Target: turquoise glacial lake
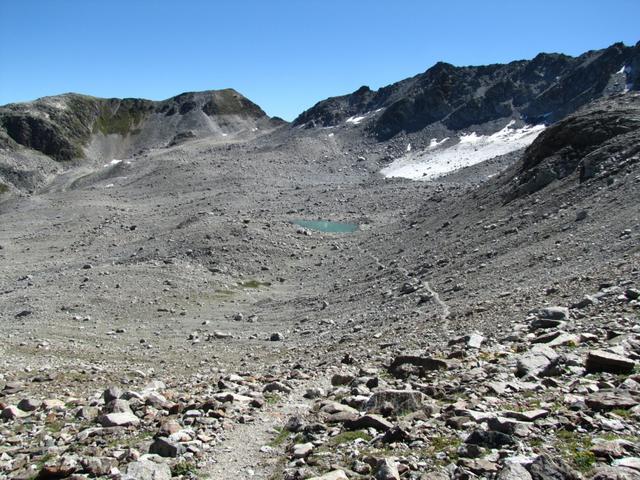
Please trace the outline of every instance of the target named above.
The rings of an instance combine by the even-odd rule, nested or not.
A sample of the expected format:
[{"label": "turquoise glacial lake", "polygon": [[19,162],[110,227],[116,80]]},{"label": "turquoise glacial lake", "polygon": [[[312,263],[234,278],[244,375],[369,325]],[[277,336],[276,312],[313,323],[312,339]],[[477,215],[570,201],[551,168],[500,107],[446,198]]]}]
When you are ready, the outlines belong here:
[{"label": "turquoise glacial lake", "polygon": [[359,224],[317,220],[296,220],[291,222],[301,227],[312,230],[329,233],[352,233],[359,229]]}]

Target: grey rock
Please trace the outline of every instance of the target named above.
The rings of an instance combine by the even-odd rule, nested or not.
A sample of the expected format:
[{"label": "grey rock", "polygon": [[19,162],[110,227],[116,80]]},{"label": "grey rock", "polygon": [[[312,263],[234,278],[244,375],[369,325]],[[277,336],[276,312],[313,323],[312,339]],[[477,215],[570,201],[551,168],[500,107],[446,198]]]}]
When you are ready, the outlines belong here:
[{"label": "grey rock", "polygon": [[565,321],[569,320],[569,309],[565,307],[553,306],[551,307],[543,307],[538,310],[538,317],[544,319],[549,319],[554,320]]},{"label": "grey rock", "polygon": [[105,413],[126,413],[131,412],[131,408],[128,401],[121,399],[117,399],[109,402],[105,407]]},{"label": "grey rock", "polygon": [[394,359],[388,368],[388,371],[395,376],[405,376],[411,373],[416,373],[420,376],[423,376],[427,371],[446,370],[449,368],[449,364],[444,360],[427,357],[400,355]]},{"label": "grey rock", "polygon": [[334,470],[323,475],[309,478],[306,480],[348,480],[347,476],[343,470]]},{"label": "grey rock", "polygon": [[121,398],[123,394],[123,392],[120,388],[116,386],[112,386],[105,390],[103,394],[103,398],[106,405],[107,404],[112,401]]},{"label": "grey rock", "polygon": [[99,422],[102,426],[107,427],[118,427],[137,426],[140,424],[140,420],[137,416],[130,412],[120,412],[118,413],[111,413],[104,415],[99,418]]},{"label": "grey rock", "polygon": [[525,467],[518,463],[514,462],[505,462],[504,468],[499,472],[497,476],[497,480],[532,480],[531,474],[527,471]]},{"label": "grey rock", "polygon": [[520,377],[530,376],[539,376],[543,375],[558,361],[559,357],[555,351],[548,347],[543,345],[536,345],[529,351],[520,356],[517,361],[516,371],[516,375]]},{"label": "grey rock", "polygon": [[349,430],[356,430],[369,428],[373,428],[380,431],[384,431],[389,430],[394,425],[382,417],[378,415],[372,414],[368,414],[359,417],[353,420],[348,420],[344,422],[344,426]]},{"label": "grey rock", "polygon": [[292,450],[292,454],[293,458],[305,458],[310,455],[314,448],[313,443],[308,442],[310,443],[298,444],[293,445]]},{"label": "grey rock", "polygon": [[122,480],[171,480],[171,471],[169,466],[164,463],[158,463],[147,460],[140,460],[128,464],[126,472]]},{"label": "grey rock", "polygon": [[628,374],[633,372],[636,364],[632,359],[601,350],[593,350],[588,353],[585,365],[587,372],[591,373],[602,372],[607,372],[617,374]]},{"label": "grey rock", "polygon": [[482,430],[474,430],[467,438],[464,443],[481,446],[487,448],[501,448],[505,446],[514,445],[516,440],[510,435],[495,431],[489,430],[486,431]]},{"label": "grey rock", "polygon": [[174,458],[182,454],[186,451],[184,446],[165,437],[157,437],[154,441],[149,448],[149,453],[156,454],[162,457],[169,457]]},{"label": "grey rock", "polygon": [[634,407],[640,403],[640,398],[626,391],[622,390],[615,391],[611,390],[603,390],[590,394],[585,399],[586,405],[590,408],[597,411],[606,411],[616,409],[629,409]]},{"label": "grey rock", "polygon": [[407,413],[421,410],[426,407],[425,402],[427,398],[422,392],[410,390],[383,390],[374,393],[367,401],[365,405],[366,410],[371,412],[378,411],[383,407],[388,404],[392,406],[395,413]]},{"label": "grey rock", "polygon": [[18,403],[17,407],[21,410],[26,412],[30,412],[36,410],[41,406],[42,402],[38,400],[34,399],[23,399]]},{"label": "grey rock", "polygon": [[582,476],[572,470],[558,458],[552,459],[546,455],[539,455],[532,463],[529,468],[529,472],[533,480],[582,480]]},{"label": "grey rock", "polygon": [[13,420],[24,417],[28,416],[29,414],[21,410],[15,406],[9,406],[4,408],[0,414],[0,419],[7,420]]},{"label": "grey rock", "polygon": [[398,470],[394,461],[390,459],[380,459],[376,467],[375,480],[400,480],[400,476]]},{"label": "grey rock", "polygon": [[110,457],[89,457],[81,460],[82,468],[88,473],[93,476],[108,476],[111,474],[112,470],[118,468],[118,460],[114,458]]}]

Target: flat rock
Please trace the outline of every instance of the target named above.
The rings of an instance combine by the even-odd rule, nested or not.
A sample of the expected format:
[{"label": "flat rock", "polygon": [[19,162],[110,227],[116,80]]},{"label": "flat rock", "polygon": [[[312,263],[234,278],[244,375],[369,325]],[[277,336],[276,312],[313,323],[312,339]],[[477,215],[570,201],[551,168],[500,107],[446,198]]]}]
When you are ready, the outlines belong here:
[{"label": "flat rock", "polygon": [[407,413],[422,410],[425,406],[426,395],[419,391],[407,390],[383,390],[374,393],[367,401],[365,405],[366,410],[370,412],[377,411],[386,404],[391,404],[396,413]]},{"label": "flat rock", "polygon": [[310,443],[298,444],[293,445],[292,449],[292,453],[293,457],[297,459],[300,458],[304,458],[311,454],[314,448],[313,443],[308,442]]},{"label": "flat rock", "polygon": [[534,409],[536,410],[522,411],[524,412],[512,411],[506,411],[501,413],[505,417],[513,418],[525,422],[534,422],[534,421],[548,416],[549,412],[548,410],[540,409]]},{"label": "flat rock", "polygon": [[378,415],[372,414],[368,414],[360,417],[354,420],[349,420],[343,423],[346,429],[352,430],[356,430],[368,428],[373,428],[380,431],[384,431],[389,430],[394,425],[382,417]]},{"label": "flat rock", "polygon": [[531,474],[527,471],[525,467],[518,463],[512,462],[508,462],[498,474],[497,476],[497,480],[532,480]]},{"label": "flat rock", "polygon": [[329,472],[321,476],[312,477],[306,480],[349,480],[347,476],[343,470],[335,470],[330,472]]},{"label": "flat rock", "polygon": [[386,458],[378,461],[375,476],[375,480],[400,480],[400,476],[395,461]]},{"label": "flat rock", "polygon": [[544,375],[547,371],[558,359],[557,353],[549,347],[542,345],[535,345],[531,350],[523,354],[518,358],[516,368],[516,375],[520,377],[529,376],[531,375],[536,376]]},{"label": "flat rock", "polygon": [[154,441],[149,448],[149,453],[158,455],[162,457],[169,457],[174,458],[186,451],[184,446],[165,437],[157,437]]},{"label": "flat rock", "polygon": [[0,414],[0,418],[4,420],[14,420],[18,418],[22,418],[28,416],[28,413],[21,410],[15,406],[9,406],[4,408]]},{"label": "flat rock", "polygon": [[601,372],[605,372],[617,374],[628,374],[632,373],[635,367],[636,363],[632,360],[626,357],[601,350],[593,350],[588,353],[585,365],[587,372],[592,373]]},{"label": "flat rock", "polygon": [[449,369],[449,364],[444,360],[426,357],[401,355],[395,358],[389,366],[388,370],[391,374],[402,377],[406,370],[417,370],[418,375],[423,375],[426,371],[445,370]]},{"label": "flat rock", "polygon": [[467,438],[464,442],[468,444],[482,446],[486,448],[502,448],[502,447],[515,444],[515,439],[510,435],[501,432],[489,430],[486,431],[482,430],[474,430]]},{"label": "flat rock", "polygon": [[586,405],[590,408],[597,411],[604,411],[616,409],[628,409],[632,408],[640,403],[640,399],[637,397],[626,391],[620,390],[616,391],[608,390],[603,390],[591,394],[586,397],[585,400]]},{"label": "flat rock", "polygon": [[558,458],[552,459],[546,455],[539,455],[532,463],[529,468],[529,472],[533,480],[582,480],[582,476],[572,470],[567,466]]},{"label": "flat rock", "polygon": [[162,463],[158,463],[147,460],[142,460],[129,463],[127,467],[126,473],[123,478],[123,480],[171,480],[171,471],[169,465]]},{"label": "flat rock", "polygon": [[623,467],[632,469],[640,472],[640,457],[625,457],[612,462],[612,465],[616,467]]},{"label": "flat rock", "polygon": [[30,412],[38,409],[42,404],[42,402],[38,400],[34,399],[23,399],[18,403],[17,407],[21,410],[25,412]]},{"label": "flat rock", "polygon": [[107,427],[115,427],[138,426],[140,423],[140,419],[134,414],[130,412],[120,412],[118,413],[111,413],[104,415],[99,418],[99,422],[102,426]]},{"label": "flat rock", "polygon": [[552,306],[550,307],[543,307],[538,310],[538,317],[544,319],[549,319],[556,320],[565,321],[569,319],[569,309],[565,307]]}]

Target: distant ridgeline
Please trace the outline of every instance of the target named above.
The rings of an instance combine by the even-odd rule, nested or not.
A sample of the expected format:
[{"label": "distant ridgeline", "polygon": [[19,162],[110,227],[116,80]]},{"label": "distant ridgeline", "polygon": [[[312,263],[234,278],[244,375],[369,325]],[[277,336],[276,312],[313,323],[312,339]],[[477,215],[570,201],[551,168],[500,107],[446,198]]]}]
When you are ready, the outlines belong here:
[{"label": "distant ridgeline", "polygon": [[543,123],[549,124],[559,120],[595,99],[632,90],[640,90],[640,42],[632,48],[618,42],[606,49],[588,52],[578,57],[541,53],[533,59],[476,67],[458,67],[442,62],[420,74],[374,91],[364,86],[351,94],[323,100],[296,118],[293,125],[311,128],[316,126],[329,127],[346,122],[361,123],[380,140],[387,140],[401,132],[415,132],[435,124],[452,132],[504,118],[516,118],[532,124]]}]

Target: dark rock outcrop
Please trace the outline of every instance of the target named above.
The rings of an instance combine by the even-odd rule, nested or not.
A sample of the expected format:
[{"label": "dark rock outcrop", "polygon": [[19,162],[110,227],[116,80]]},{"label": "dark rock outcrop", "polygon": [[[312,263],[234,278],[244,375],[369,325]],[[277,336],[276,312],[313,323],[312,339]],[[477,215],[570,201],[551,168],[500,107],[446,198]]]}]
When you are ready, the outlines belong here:
[{"label": "dark rock outcrop", "polygon": [[538,191],[555,181],[575,174],[579,182],[583,182],[602,174],[615,172],[640,160],[640,95],[634,92],[597,102],[546,129],[526,150],[522,160],[515,166],[515,170],[508,179],[510,185],[505,197],[507,201]]}]

